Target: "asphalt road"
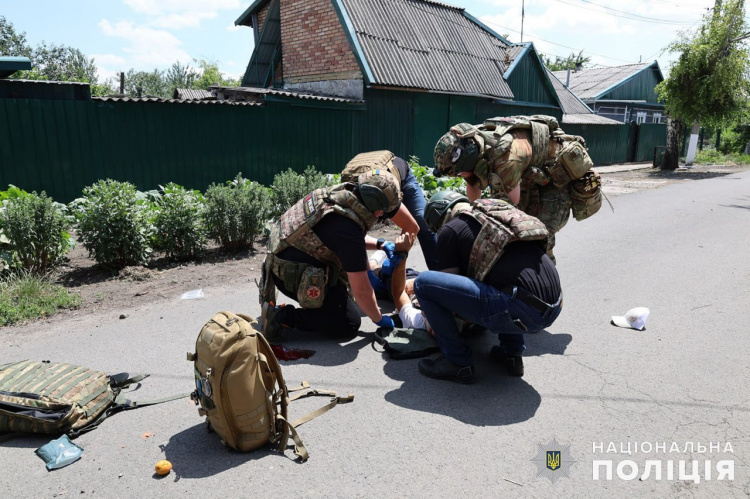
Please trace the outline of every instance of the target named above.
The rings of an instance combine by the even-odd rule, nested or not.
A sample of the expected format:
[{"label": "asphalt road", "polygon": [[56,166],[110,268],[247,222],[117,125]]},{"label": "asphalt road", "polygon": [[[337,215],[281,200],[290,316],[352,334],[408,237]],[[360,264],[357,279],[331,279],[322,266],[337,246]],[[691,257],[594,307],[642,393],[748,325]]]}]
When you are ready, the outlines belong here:
[{"label": "asphalt road", "polygon": [[[606,204],[598,215],[584,222],[571,221],[558,236],[557,258],[565,295],[564,311],[549,331],[527,336],[526,377],[510,378],[485,358],[493,339],[489,335],[472,341],[480,381],[471,387],[426,378],[417,373],[416,360],[390,361],[369,346],[373,325],[366,319],[359,337],[345,339],[292,333],[286,345],[316,350],[311,359],[284,363],[284,374],[290,386],[305,379],[315,386],[355,393],[355,402],[338,407],[299,429],[312,457],[303,465],[271,450],[242,454],[223,449],[215,435],[207,434],[193,404],[186,399],[115,415],[96,430],[75,440],[85,449],[80,462],[50,473],[33,451],[50,439],[27,436],[0,444],[0,497],[176,497],[186,495],[202,497],[403,497],[679,496],[744,497],[750,493],[750,377],[748,312],[750,304],[750,171],[614,197],[614,214]],[[232,295],[205,288],[206,298],[132,310],[126,320],[80,316],[65,321],[0,331],[0,363],[26,359],[47,359],[85,365],[112,373],[123,371],[152,373],[131,398],[147,399],[192,390],[192,365],[185,360],[203,323],[221,308],[260,315],[256,289],[242,284]],[[609,318],[638,305],[651,308],[646,330],[638,331],[613,327]],[[538,476],[538,450],[563,450],[561,465],[571,476]],[[594,460],[611,461],[613,478],[593,480]],[[172,461],[175,471],[160,480],[153,475],[154,463],[163,457]],[[321,402],[314,400],[293,403],[292,415],[297,417]],[[718,461],[732,461],[733,481],[716,471]],[[417,250],[409,266],[425,268]],[[698,483],[691,479],[695,460]],[[704,462],[711,461],[708,481]]]}]

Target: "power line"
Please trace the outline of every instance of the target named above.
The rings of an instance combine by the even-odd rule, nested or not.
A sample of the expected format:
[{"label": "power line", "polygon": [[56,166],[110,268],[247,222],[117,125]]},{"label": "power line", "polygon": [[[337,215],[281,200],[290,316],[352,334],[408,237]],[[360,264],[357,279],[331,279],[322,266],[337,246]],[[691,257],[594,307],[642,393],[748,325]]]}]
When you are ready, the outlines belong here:
[{"label": "power line", "polygon": [[671,25],[680,25],[684,26],[690,23],[648,17],[619,10],[608,7],[586,0],[579,0],[582,2],[587,3],[605,10],[590,9],[578,4],[568,2],[564,0],[555,0],[561,3],[586,10],[599,12],[616,17],[635,21]]},{"label": "power line", "polygon": [[[584,50],[550,41],[529,33],[527,33],[527,36],[532,37],[538,40],[572,50],[578,52],[580,52]],[[587,53],[595,56],[627,63],[631,64],[635,62],[630,61],[603,55],[590,52]],[[504,29],[517,33],[520,33],[516,30],[490,21],[483,20],[482,22]]]}]

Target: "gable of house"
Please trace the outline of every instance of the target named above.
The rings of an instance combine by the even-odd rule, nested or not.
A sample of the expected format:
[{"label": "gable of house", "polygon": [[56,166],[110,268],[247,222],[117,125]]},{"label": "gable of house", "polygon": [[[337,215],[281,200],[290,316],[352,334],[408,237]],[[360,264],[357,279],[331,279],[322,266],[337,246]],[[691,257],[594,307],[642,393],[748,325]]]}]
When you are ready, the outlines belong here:
[{"label": "gable of house", "polygon": [[[608,100],[640,100],[648,102],[658,102],[653,88],[664,79],[657,62],[599,68],[583,69],[570,72],[568,88],[581,99],[585,101]],[[568,71],[554,71],[554,75],[561,81],[568,81]]]},{"label": "gable of house", "polygon": [[560,107],[554,88],[549,79],[544,66],[532,42],[510,46],[508,52],[509,65],[504,75],[513,92],[516,101],[556,107]]}]

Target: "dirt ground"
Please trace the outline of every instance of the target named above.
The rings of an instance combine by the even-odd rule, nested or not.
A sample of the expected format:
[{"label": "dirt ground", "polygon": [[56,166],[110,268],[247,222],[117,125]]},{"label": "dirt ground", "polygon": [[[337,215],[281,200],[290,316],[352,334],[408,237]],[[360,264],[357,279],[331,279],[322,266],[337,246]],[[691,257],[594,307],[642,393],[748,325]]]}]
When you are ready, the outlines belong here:
[{"label": "dirt ground", "polygon": [[[110,314],[122,316],[144,304],[176,299],[185,291],[206,288],[235,288],[239,285],[254,286],[253,281],[260,278],[260,267],[265,255],[265,240],[257,239],[253,250],[229,254],[216,247],[210,247],[206,255],[200,261],[187,263],[166,263],[156,258],[148,267],[128,267],[115,276],[98,268],[83,246],[79,244],[69,253],[67,262],[53,275],[56,282],[81,295],[82,304],[79,310],[65,311],[45,320],[50,321],[63,320],[72,314]],[[663,171],[642,165],[638,170],[616,171],[618,167],[601,168],[605,195],[611,197],[647,189],[655,189],[669,184],[711,178],[745,170],[750,166],[701,166],[673,171]],[[398,234],[398,229],[392,225],[379,228],[373,236],[391,238]]]}]

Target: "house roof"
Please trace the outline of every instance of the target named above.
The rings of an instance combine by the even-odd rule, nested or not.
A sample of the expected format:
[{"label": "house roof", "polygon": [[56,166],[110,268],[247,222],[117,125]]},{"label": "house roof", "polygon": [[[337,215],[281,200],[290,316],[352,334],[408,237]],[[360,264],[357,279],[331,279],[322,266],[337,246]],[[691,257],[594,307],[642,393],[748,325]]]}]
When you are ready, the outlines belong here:
[{"label": "house roof", "polygon": [[[624,83],[639,73],[654,66],[663,80],[657,61],[649,63],[644,63],[610,67],[583,69],[576,71],[571,71],[570,78],[569,89],[582,99],[596,99],[600,96],[610,91],[615,87]],[[554,74],[561,80],[567,79],[567,71],[555,71]]]},{"label": "house roof", "polygon": [[506,66],[506,51],[510,43],[482,24],[462,9],[441,3],[427,0],[333,0],[369,84],[374,85],[431,90],[437,92],[487,96],[497,98],[513,98],[513,93],[502,76]]},{"label": "house roof", "polygon": [[583,115],[588,114],[594,114],[592,110],[574,94],[559,80],[554,72],[546,69],[549,78],[557,95],[562,108],[563,114],[579,114]]},{"label": "house roof", "polygon": [[199,89],[197,90],[193,89],[175,88],[173,95],[173,99],[186,100],[196,100],[211,99],[215,99],[215,97],[210,91],[206,90]]},{"label": "house roof", "polygon": [[229,93],[244,94],[249,97],[262,96],[274,96],[285,97],[304,100],[308,100],[328,102],[360,104],[365,101],[359,100],[328,96],[318,95],[307,92],[294,90],[281,90],[269,88],[253,87],[240,87],[212,86],[211,88],[224,93]]},{"label": "house roof", "polygon": [[209,105],[236,105],[257,106],[261,106],[262,104],[255,102],[250,102],[223,100],[191,100],[169,99],[154,97],[144,97],[114,96],[106,96],[104,97],[93,97],[90,99],[94,101],[111,102],[145,102],[168,103],[172,103],[190,105],[188,104]]},{"label": "house roof", "polygon": [[5,78],[10,76],[17,71],[24,70],[30,70],[32,66],[29,58],[23,57],[15,57],[5,56],[0,58],[0,78]]}]

